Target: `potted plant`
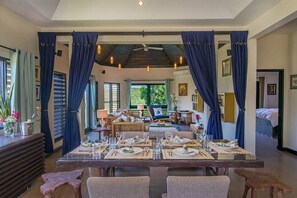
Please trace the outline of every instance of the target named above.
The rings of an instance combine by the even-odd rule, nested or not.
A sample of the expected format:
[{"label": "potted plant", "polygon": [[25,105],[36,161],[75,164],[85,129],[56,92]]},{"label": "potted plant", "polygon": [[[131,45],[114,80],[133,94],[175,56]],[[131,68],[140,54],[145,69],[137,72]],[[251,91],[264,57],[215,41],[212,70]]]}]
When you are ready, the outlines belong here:
[{"label": "potted plant", "polygon": [[5,136],[9,136],[13,135],[15,125],[18,121],[20,114],[19,112],[11,111],[11,96],[13,91],[13,87],[12,85],[11,91],[7,97],[4,99],[0,94],[0,122],[3,126],[4,128],[4,132]]}]

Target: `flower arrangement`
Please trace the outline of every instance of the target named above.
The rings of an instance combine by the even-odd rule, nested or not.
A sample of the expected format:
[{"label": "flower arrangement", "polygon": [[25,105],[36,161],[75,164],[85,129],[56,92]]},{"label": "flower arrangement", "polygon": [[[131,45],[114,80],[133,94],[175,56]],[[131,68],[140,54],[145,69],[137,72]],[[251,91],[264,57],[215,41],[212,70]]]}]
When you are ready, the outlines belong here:
[{"label": "flower arrangement", "polygon": [[13,134],[13,130],[16,122],[18,122],[18,121],[20,114],[19,112],[11,111],[11,96],[13,91],[13,87],[12,85],[11,91],[7,98],[5,100],[0,94],[0,107],[1,105],[0,112],[0,124],[3,124],[5,133],[5,135],[11,135]]},{"label": "flower arrangement", "polygon": [[175,94],[174,92],[172,95],[171,93],[171,102],[174,106],[174,110],[177,110],[177,105],[179,101],[176,95]]},{"label": "flower arrangement", "polygon": [[197,121],[198,125],[199,124],[200,116],[199,114],[196,114],[195,117]]}]

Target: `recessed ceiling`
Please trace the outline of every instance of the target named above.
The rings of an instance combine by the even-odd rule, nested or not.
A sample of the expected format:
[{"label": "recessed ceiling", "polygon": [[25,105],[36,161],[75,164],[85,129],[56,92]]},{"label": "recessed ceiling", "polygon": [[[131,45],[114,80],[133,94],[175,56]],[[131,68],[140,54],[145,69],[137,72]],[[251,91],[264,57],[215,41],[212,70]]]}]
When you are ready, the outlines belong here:
[{"label": "recessed ceiling", "polygon": [[87,27],[98,26],[103,27],[152,26],[173,26],[177,25],[181,26],[206,25],[246,25],[263,14],[282,0],[169,0],[144,0],[144,6],[138,6],[138,0],[2,0],[0,3],[1,4],[13,10],[26,18],[43,27],[48,26],[66,26],[70,27],[75,26]]},{"label": "recessed ceiling", "polygon": [[[144,68],[148,66],[155,68],[164,68],[173,67],[175,62],[177,66],[186,66],[187,64],[184,54],[183,46],[181,45],[165,44],[161,45],[153,44],[148,45],[146,44],[141,45],[137,44],[133,45],[132,43],[131,45],[121,44],[117,45],[113,44],[102,44],[101,47],[101,51],[100,55],[96,54],[95,62],[101,65],[116,67],[118,67],[118,64],[121,64],[122,68]],[[111,64],[110,59],[112,55],[114,63]],[[180,62],[180,57],[182,57],[182,62]]]}]

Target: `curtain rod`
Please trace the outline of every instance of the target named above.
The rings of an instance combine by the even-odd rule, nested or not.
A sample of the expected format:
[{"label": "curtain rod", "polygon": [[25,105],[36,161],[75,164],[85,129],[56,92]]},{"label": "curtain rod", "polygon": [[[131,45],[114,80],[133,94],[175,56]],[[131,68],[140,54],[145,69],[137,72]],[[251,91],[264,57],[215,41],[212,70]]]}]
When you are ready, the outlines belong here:
[{"label": "curtain rod", "polygon": [[[11,48],[1,45],[0,46],[1,47],[8,50],[15,52],[16,52],[16,49]],[[37,55],[36,57],[35,55],[35,59],[38,59]]]},{"label": "curtain rod", "polygon": [[[99,35],[107,35],[111,36],[122,35],[128,35],[130,36],[135,35],[139,35],[144,37],[145,36],[151,36],[168,35],[181,35],[182,31],[173,31],[155,32],[145,32],[143,29],[142,31],[136,32],[98,32]],[[215,35],[228,35],[232,32],[230,31],[214,31]],[[71,36],[73,32],[56,32],[56,35],[59,36]]]}]

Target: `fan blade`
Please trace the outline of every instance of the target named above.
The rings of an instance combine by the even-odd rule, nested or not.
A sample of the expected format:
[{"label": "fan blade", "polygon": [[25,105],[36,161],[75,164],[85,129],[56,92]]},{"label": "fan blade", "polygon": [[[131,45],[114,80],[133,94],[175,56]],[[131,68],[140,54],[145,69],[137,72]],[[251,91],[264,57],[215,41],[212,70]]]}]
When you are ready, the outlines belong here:
[{"label": "fan blade", "polygon": [[134,51],[143,50],[145,48],[136,48],[134,49],[132,50]]},{"label": "fan blade", "polygon": [[160,50],[160,51],[164,49],[160,47],[148,47],[149,49],[156,50]]}]

